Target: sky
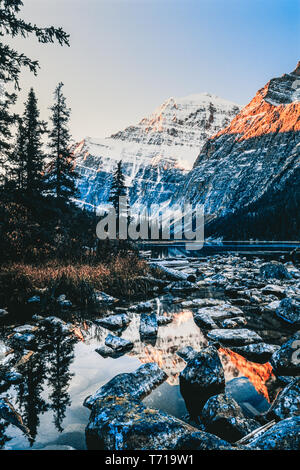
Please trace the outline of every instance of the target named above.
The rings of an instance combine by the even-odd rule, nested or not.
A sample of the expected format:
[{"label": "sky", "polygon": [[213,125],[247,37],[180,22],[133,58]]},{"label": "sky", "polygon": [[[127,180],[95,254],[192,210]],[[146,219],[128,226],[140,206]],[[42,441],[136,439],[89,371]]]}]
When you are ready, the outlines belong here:
[{"label": "sky", "polygon": [[300,0],[23,0],[22,18],[42,26],[62,26],[70,35],[70,48],[57,45],[40,45],[33,39],[13,39],[14,46],[34,59],[39,59],[41,68],[36,78],[28,72],[22,73],[21,80],[22,91],[16,107],[18,112],[23,112],[23,104],[32,85],[37,93],[42,119],[48,119],[53,90],[61,80],[64,84],[64,91],[72,111],[70,127],[74,140],[79,141],[86,137],[105,137],[139,121],[150,113],[169,97],[181,97],[195,93],[208,92],[239,104],[247,104],[257,91],[271,78],[292,71],[300,58]]}]

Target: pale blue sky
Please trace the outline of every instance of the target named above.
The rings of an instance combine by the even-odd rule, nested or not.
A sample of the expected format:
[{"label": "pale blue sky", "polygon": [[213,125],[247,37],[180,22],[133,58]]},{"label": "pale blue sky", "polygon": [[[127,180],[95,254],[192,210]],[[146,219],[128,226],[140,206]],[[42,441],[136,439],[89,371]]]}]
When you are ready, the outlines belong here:
[{"label": "pale blue sky", "polygon": [[22,75],[22,92],[18,107],[20,111],[30,86],[34,86],[38,96],[43,118],[47,118],[52,92],[59,80],[65,82],[65,93],[72,108],[71,130],[75,139],[79,140],[86,136],[102,137],[135,123],[148,114],[170,96],[178,97],[207,91],[241,104],[246,104],[263,85],[271,78],[292,70],[300,58],[300,0],[24,0],[23,16],[40,25],[61,25],[70,35],[71,48],[50,45],[42,46],[31,40],[16,40],[19,49],[40,60],[41,69],[37,79],[27,72]]}]

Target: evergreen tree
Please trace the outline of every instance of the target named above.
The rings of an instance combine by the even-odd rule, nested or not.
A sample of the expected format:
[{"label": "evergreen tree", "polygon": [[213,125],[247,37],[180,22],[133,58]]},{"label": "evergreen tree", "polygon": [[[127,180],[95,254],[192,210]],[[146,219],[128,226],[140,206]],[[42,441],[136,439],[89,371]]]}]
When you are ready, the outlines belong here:
[{"label": "evergreen tree", "polygon": [[[19,18],[19,14],[23,5],[23,0],[0,0],[0,36],[3,37],[5,36],[14,38],[19,36],[23,38],[27,38],[31,35],[36,36],[39,43],[53,43],[56,39],[60,45],[69,45],[69,35],[64,32],[61,28],[56,28],[52,27],[41,28],[36,25]],[[24,67],[36,74],[39,67],[38,61],[32,60],[22,53],[17,52],[10,45],[0,42],[0,81],[5,82],[13,82],[16,87],[19,88],[19,76],[22,68]]]},{"label": "evergreen tree", "polygon": [[76,180],[78,175],[74,168],[74,155],[71,148],[71,138],[68,127],[70,116],[70,110],[66,105],[66,100],[62,92],[63,83],[59,83],[54,93],[54,103],[51,108],[52,116],[51,114],[52,129],[49,136],[50,140],[49,146],[51,150],[50,163],[47,172],[48,187],[50,191],[56,195],[56,197],[68,200],[70,197],[74,197],[76,193]]},{"label": "evergreen tree", "polygon": [[13,49],[10,44],[5,44],[3,40],[4,37],[10,38],[35,36],[40,43],[52,43],[57,40],[60,45],[69,45],[69,36],[60,28],[49,27],[41,28],[34,24],[24,21],[19,15],[23,4],[23,0],[0,0],[0,34],[1,38],[0,49],[0,182],[2,187],[7,181],[6,173],[11,155],[11,148],[10,144],[11,134],[11,125],[14,124],[16,117],[10,110],[11,105],[15,104],[16,98],[15,92],[10,94],[5,91],[5,85],[9,83],[13,84],[16,89],[20,89],[19,82],[19,78],[22,68],[28,69],[36,75],[39,67],[38,61],[32,60],[24,54]]},{"label": "evergreen tree", "polygon": [[113,178],[110,191],[109,202],[111,202],[115,208],[117,217],[121,216],[120,212],[119,197],[123,197],[127,195],[127,189],[125,185],[125,178],[122,171],[122,161],[120,160],[117,165],[117,167],[113,175]]},{"label": "evergreen tree", "polygon": [[25,111],[22,124],[23,126],[25,143],[23,141],[24,155],[19,155],[19,171],[24,170],[24,183],[22,188],[28,195],[41,195],[44,188],[44,159],[45,157],[42,150],[42,136],[46,131],[46,123],[38,119],[40,114],[37,105],[37,99],[32,88],[29,93],[27,102],[25,104]]}]

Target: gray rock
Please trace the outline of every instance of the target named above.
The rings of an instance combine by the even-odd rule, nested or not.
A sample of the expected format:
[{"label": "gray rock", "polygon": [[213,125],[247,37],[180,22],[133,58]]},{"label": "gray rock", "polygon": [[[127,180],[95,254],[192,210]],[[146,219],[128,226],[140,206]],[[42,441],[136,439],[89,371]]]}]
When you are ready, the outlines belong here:
[{"label": "gray rock", "polygon": [[34,334],[30,333],[25,333],[23,334],[19,333],[15,333],[11,339],[11,342],[14,347],[19,348],[19,347],[29,349],[35,349],[37,345],[36,344],[36,338]]},{"label": "gray rock", "polygon": [[120,352],[125,350],[129,350],[134,346],[133,342],[130,341],[111,334],[110,334],[106,337],[105,341],[105,345],[109,347],[115,351],[116,352]]},{"label": "gray rock", "polygon": [[232,318],[223,320],[222,325],[221,323],[222,328],[237,328],[238,326],[245,325],[247,324],[247,320],[243,317],[234,317]]},{"label": "gray rock", "polygon": [[283,376],[298,375],[300,372],[300,333],[298,332],[293,336],[276,351],[272,356],[270,362],[273,368],[275,375],[279,376]]},{"label": "gray rock", "polygon": [[130,322],[130,318],[127,314],[123,313],[124,314],[120,314],[112,315],[99,319],[94,320],[95,323],[108,329],[114,330],[117,329],[121,329],[127,326]]},{"label": "gray rock", "polygon": [[206,335],[211,339],[227,346],[235,345],[239,346],[240,345],[245,345],[255,343],[262,342],[262,338],[255,332],[251,330],[245,329],[236,329],[232,330],[222,329],[215,329]]},{"label": "gray rock", "polygon": [[208,346],[199,352],[190,360],[188,362],[185,368],[180,374],[180,391],[184,398],[186,405],[191,417],[198,417],[204,405],[210,396],[220,393],[224,390],[225,382],[224,371],[217,350],[214,346]]},{"label": "gray rock", "polygon": [[234,347],[230,347],[233,351],[241,355],[250,361],[262,364],[269,361],[272,356],[281,346],[276,345],[272,345],[261,342],[263,343],[244,345],[246,346]]},{"label": "gray rock", "polygon": [[41,301],[41,300],[40,296],[36,296],[38,295],[34,296],[30,298],[29,298],[27,302],[31,304],[40,303]]},{"label": "gray rock", "polygon": [[282,390],[276,398],[267,414],[268,419],[278,419],[282,420],[294,416],[300,416],[300,379],[299,377],[294,380]]},{"label": "gray rock", "polygon": [[287,279],[292,279],[292,277],[289,273],[285,266],[281,263],[277,262],[273,262],[267,263],[261,266],[260,270],[260,274],[263,278],[268,279],[280,279],[278,280]]},{"label": "gray rock", "polygon": [[168,324],[172,322],[173,321],[173,317],[169,315],[158,315],[157,318],[157,322],[158,326],[163,326]]},{"label": "gray rock", "polygon": [[120,374],[116,376],[98,390],[94,395],[87,397],[83,405],[91,409],[96,400],[112,396],[121,397],[127,396],[133,399],[142,399],[148,395],[151,391],[166,380],[167,376],[157,365],[156,363],[147,363],[138,368],[135,372]]},{"label": "gray rock", "polygon": [[104,292],[99,291],[95,291],[95,299],[98,305],[111,305],[117,302],[119,300],[109,295]]},{"label": "gray rock", "polygon": [[297,301],[290,298],[284,298],[280,303],[277,309],[276,310],[276,315],[284,320],[289,323],[295,325],[300,325],[300,302],[297,302]]},{"label": "gray rock", "polygon": [[5,309],[0,309],[0,318],[5,316],[9,314],[7,310]]},{"label": "gray rock", "polygon": [[36,331],[37,327],[32,325],[24,325],[17,327],[12,330],[16,333],[24,334],[27,333],[34,333],[32,332]]},{"label": "gray rock", "polygon": [[151,300],[153,301],[142,302],[138,304],[130,306],[129,310],[135,312],[151,312],[153,309],[155,305],[155,301]]},{"label": "gray rock", "polygon": [[202,431],[198,431],[187,435],[182,436],[178,441],[175,447],[177,451],[178,450],[235,450],[230,443],[225,441],[214,435],[207,432]]},{"label": "gray rock", "polygon": [[300,416],[295,416],[281,421],[268,430],[264,433],[256,438],[252,439],[246,447],[250,449],[273,450],[300,450]]},{"label": "gray rock", "polygon": [[177,281],[179,282],[174,282],[167,285],[163,290],[166,292],[178,293],[185,292],[191,292],[197,290],[198,290],[199,287],[195,284],[191,282],[187,281]]},{"label": "gray rock", "polygon": [[217,324],[214,321],[209,314],[205,313],[198,313],[194,315],[194,320],[197,326],[204,329],[209,330],[216,328],[218,328]]},{"label": "gray rock", "polygon": [[176,354],[180,357],[186,362],[187,362],[195,357],[198,353],[198,352],[194,350],[191,346],[186,346],[182,348],[178,350],[177,350]]},{"label": "gray rock", "polygon": [[244,416],[241,408],[233,398],[224,394],[220,394],[212,397],[207,401],[202,411],[201,418],[206,427],[206,431],[230,442],[234,442],[249,434],[256,429],[260,427],[260,424],[251,419],[246,419]]},{"label": "gray rock", "polygon": [[158,325],[157,318],[155,313],[150,314],[144,313],[142,313],[140,319],[140,325],[139,330],[141,338],[155,337],[157,335],[158,329]]},{"label": "gray rock", "polygon": [[88,425],[86,429],[86,441],[88,450],[110,450],[114,451],[127,450],[152,450],[175,449],[177,443],[180,437],[197,431],[197,429],[186,423],[172,416],[160,411],[147,408],[138,400],[130,400],[126,397],[107,396],[96,401],[93,407]]}]

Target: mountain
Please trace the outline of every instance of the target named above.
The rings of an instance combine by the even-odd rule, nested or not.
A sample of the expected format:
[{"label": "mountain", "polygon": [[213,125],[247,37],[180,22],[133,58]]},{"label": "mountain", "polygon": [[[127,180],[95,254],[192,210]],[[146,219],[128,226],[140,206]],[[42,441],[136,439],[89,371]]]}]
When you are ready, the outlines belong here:
[{"label": "mountain", "polygon": [[107,138],[98,139],[86,138],[76,146],[75,151],[77,168],[82,176],[79,182],[80,201],[86,204],[97,205],[105,204],[108,200],[112,175],[118,161],[123,160],[123,170],[126,176],[126,184],[129,188],[131,205],[150,204],[154,203],[167,205],[179,188],[183,185],[187,172],[191,167],[197,156],[201,147],[208,138],[228,125],[240,109],[236,104],[226,101],[208,93],[204,93],[179,99],[171,98],[166,101],[150,116],[141,120],[136,126],[131,126]]},{"label": "mountain", "polygon": [[[243,108],[226,128],[218,132],[204,144],[191,172],[187,176],[184,184],[174,196],[174,200],[182,202],[187,201],[204,204],[209,233],[231,233],[228,224],[236,226],[241,223],[248,212],[259,210],[262,217],[264,207],[273,201],[271,205],[274,209],[281,198],[277,195],[289,192],[289,187],[295,187],[295,179],[299,185],[300,149],[300,61],[294,71],[269,81],[264,87],[260,89],[250,103]],[[255,237],[255,228],[250,231]],[[239,219],[233,216],[239,214]]]}]

